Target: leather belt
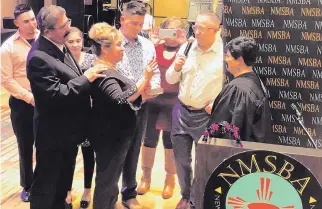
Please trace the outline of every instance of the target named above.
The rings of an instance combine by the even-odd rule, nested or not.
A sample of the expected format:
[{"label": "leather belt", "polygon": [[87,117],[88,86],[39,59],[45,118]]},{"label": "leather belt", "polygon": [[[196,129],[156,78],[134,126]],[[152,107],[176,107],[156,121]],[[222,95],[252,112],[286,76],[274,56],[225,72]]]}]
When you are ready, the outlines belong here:
[{"label": "leather belt", "polygon": [[183,104],[184,103],[180,102],[182,106],[189,110],[194,111],[202,110],[204,108],[197,108]]}]

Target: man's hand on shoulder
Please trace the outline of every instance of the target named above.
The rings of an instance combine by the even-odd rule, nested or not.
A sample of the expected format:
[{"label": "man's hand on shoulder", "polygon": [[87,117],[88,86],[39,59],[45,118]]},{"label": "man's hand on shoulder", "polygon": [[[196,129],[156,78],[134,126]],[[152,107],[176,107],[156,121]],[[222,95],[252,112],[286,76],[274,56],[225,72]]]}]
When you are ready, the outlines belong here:
[{"label": "man's hand on shoulder", "polygon": [[97,65],[94,65],[96,66],[92,67],[86,71],[84,73],[84,77],[85,75],[88,79],[90,83],[91,83],[96,80],[96,79],[101,77],[105,77],[106,75],[100,73],[107,71],[108,70],[106,66],[101,64]]}]

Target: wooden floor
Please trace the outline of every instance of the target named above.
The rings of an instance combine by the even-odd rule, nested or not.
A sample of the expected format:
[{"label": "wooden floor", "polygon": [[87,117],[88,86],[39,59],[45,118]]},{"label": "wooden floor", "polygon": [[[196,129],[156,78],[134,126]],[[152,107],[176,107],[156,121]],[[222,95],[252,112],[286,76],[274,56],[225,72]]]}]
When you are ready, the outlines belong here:
[{"label": "wooden floor", "polygon": [[[25,203],[20,200],[20,196],[21,188],[19,184],[19,161],[17,145],[15,136],[11,127],[10,114],[6,99],[2,88],[1,100],[1,156],[1,172],[0,176],[1,182],[1,194],[0,196],[1,200],[0,204],[2,209],[29,209],[29,203]],[[177,203],[181,199],[179,185],[176,183],[175,194],[171,199],[163,200],[161,196],[165,174],[164,169],[164,157],[162,144],[160,141],[157,149],[155,165],[153,169],[153,178],[150,192],[142,196],[138,196],[138,200],[146,209],[174,209]],[[79,209],[79,203],[83,190],[83,164],[81,152],[80,150],[77,157],[77,162],[74,177],[72,195],[73,193],[73,209]],[[139,181],[142,173],[140,165],[138,166],[137,179]],[[119,202],[118,204],[119,208],[123,208]],[[94,187],[95,174],[93,180],[93,189]]]}]

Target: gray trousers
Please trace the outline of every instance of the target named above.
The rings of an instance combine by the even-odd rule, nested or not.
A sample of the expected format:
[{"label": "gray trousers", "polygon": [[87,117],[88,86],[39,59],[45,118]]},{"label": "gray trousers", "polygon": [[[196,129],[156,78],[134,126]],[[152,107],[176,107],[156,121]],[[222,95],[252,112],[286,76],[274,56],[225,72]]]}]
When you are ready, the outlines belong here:
[{"label": "gray trousers", "polygon": [[177,174],[181,190],[181,194],[184,199],[190,200],[194,203],[194,189],[193,174],[191,165],[192,159],[191,153],[192,149],[193,141],[196,146],[199,139],[203,133],[207,125],[210,116],[203,109],[199,110],[189,110],[186,106],[179,102],[175,106],[172,113],[172,125],[171,138],[173,145]]}]

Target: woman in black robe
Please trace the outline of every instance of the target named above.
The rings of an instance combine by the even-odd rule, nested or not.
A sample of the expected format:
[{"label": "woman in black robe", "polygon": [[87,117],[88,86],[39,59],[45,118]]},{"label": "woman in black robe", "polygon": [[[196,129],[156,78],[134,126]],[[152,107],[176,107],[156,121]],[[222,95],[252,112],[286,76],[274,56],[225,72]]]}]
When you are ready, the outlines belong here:
[{"label": "woman in black robe", "polygon": [[234,76],[234,79],[225,86],[214,102],[210,121],[208,127],[210,128],[212,124],[219,124],[226,122],[232,126],[238,127],[240,139],[246,141],[273,143],[277,140],[272,136],[271,127],[271,115],[267,91],[264,85],[256,73],[251,69],[256,60],[257,47],[254,39],[243,37],[239,37],[232,40],[227,44],[226,49],[225,61],[227,62],[229,72]]},{"label": "woman in black robe", "polygon": [[142,100],[141,95],[145,89],[148,87],[153,74],[153,70],[156,65],[153,60],[149,65],[149,70],[145,71],[145,78],[138,86],[133,82],[127,78],[117,69],[116,64],[122,60],[124,49],[122,45],[122,35],[116,28],[111,26],[106,23],[97,23],[90,29],[89,36],[93,42],[93,48],[98,58],[93,65],[102,64],[106,66],[109,70],[104,73],[104,77],[96,80],[92,86],[92,109],[89,139],[92,146],[96,154],[96,161],[97,165],[96,174],[96,184],[94,194],[93,209],[114,209],[119,192],[118,183],[126,155],[129,149],[136,125],[136,111],[140,108]]}]

